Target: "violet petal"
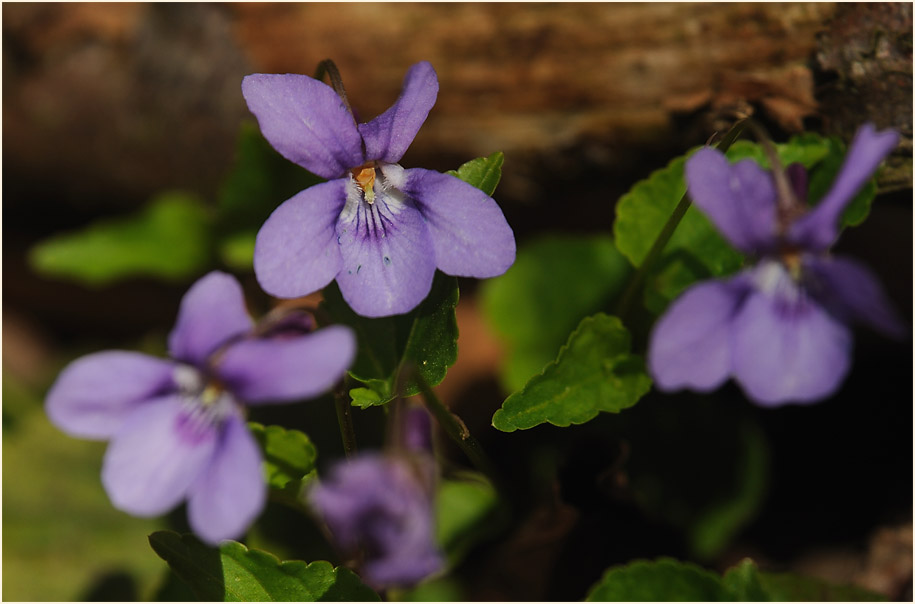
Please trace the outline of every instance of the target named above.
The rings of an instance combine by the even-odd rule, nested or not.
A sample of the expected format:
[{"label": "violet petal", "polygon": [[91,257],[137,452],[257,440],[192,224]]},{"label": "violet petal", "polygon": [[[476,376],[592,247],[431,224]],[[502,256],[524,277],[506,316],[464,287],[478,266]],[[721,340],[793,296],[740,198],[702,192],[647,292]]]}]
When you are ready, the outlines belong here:
[{"label": "violet petal", "polygon": [[[790,402],[809,403],[828,397],[838,388],[849,368],[852,338],[847,328],[799,290],[792,292],[783,289],[773,293],[755,292],[750,295],[733,321],[733,375],[748,397],[765,406],[774,406]],[[792,283],[786,283],[785,288],[797,287]]]},{"label": "violet petal", "polygon": [[233,276],[219,271],[213,271],[198,280],[182,298],[176,324],[169,336],[169,349],[172,357],[201,367],[213,351],[230,339],[251,330],[253,323],[246,310],[243,292],[239,283]]},{"label": "violet petal", "polygon": [[425,220],[431,235],[436,264],[439,269],[450,275],[480,278],[488,278],[502,274],[514,263],[516,246],[513,232],[495,200],[476,188],[451,175],[423,169],[411,169],[404,172],[405,184],[403,189],[416,203]]},{"label": "violet petal", "polygon": [[718,387],[729,377],[731,370],[731,321],[739,309],[748,289],[742,276],[729,281],[706,281],[693,286],[674,301],[655,325],[650,338],[648,356],[649,369],[658,388],[665,391],[687,388],[703,392],[710,391]]},{"label": "violet petal", "polygon": [[731,165],[724,154],[712,148],[703,148],[691,156],[685,164],[685,176],[689,194],[694,204],[706,214],[724,236],[737,248],[748,253],[757,253],[770,248],[776,234],[776,193],[771,175],[750,159],[743,160]]},{"label": "violet petal", "polygon": [[127,419],[124,425],[113,438],[104,457],[102,472],[102,482],[114,506],[121,510],[137,516],[154,516],[167,512],[184,499],[190,487],[209,462],[214,452],[217,439],[216,427],[198,417],[191,416],[188,404],[176,395],[153,400],[137,408]]},{"label": "violet petal", "polygon": [[122,351],[104,351],[79,358],[68,365],[61,373],[48,393],[45,405],[46,412],[53,424],[65,432],[74,436],[95,439],[107,439],[114,435],[123,424],[126,417],[139,405],[151,398],[175,389],[173,378],[175,366],[173,362],[134,352]]},{"label": "violet petal", "polygon": [[188,505],[188,516],[190,524],[196,534],[205,542],[214,545],[225,539],[239,538],[265,507],[267,490],[262,468],[262,457],[259,447],[240,417],[230,416],[223,425],[219,442],[209,465],[202,472],[199,480],[194,483],[190,489]]},{"label": "violet petal", "polygon": [[394,189],[376,194],[374,204],[368,204],[358,195],[351,195],[336,227],[343,262],[337,281],[344,299],[359,314],[368,317],[376,317],[406,313],[419,304],[429,293],[435,270],[435,261],[428,229],[420,213]]},{"label": "violet petal", "polygon": [[337,543],[350,554],[361,547],[366,553],[362,574],[367,583],[377,588],[395,586],[408,587],[443,567],[443,559],[435,543],[435,526],[432,502],[423,485],[406,460],[369,454],[335,466],[325,481],[313,487],[309,495],[310,502],[324,519]]},{"label": "violet petal", "polygon": [[405,77],[401,94],[397,101],[385,112],[369,122],[357,126],[364,140],[367,159],[395,163],[399,161],[412,142],[435,102],[439,88],[436,74],[430,63],[424,61],[415,64],[409,69]]},{"label": "violet petal", "polygon": [[349,328],[342,326],[330,326],[307,335],[289,338],[244,340],[231,346],[220,359],[217,368],[222,379],[238,397],[248,403],[281,402],[313,397],[327,391],[341,378],[354,359],[356,347],[355,336]]},{"label": "violet petal", "polygon": [[297,194],[279,206],[262,226],[256,237],[254,256],[254,270],[259,283],[268,294],[283,298],[290,298],[308,294],[319,290],[332,281],[340,269],[342,262],[334,227],[346,200],[346,179],[337,179],[313,186]]},{"label": "violet petal", "polygon": [[865,266],[856,260],[840,257],[809,257],[804,259],[804,273],[808,278],[811,292],[821,304],[839,318],[845,322],[857,321],[867,324],[888,336],[899,338],[904,336],[907,330],[875,275]]},{"label": "violet petal", "polygon": [[819,251],[827,249],[837,240],[839,229],[839,218],[845,208],[873,174],[887,155],[898,145],[899,135],[893,130],[876,131],[874,125],[869,123],[860,127],[851,144],[837,176],[830,189],[813,209],[792,224],[788,232],[790,240],[811,251]]},{"label": "violet petal", "polygon": [[336,92],[325,84],[305,75],[287,74],[252,74],[243,78],[242,91],[249,108],[258,120],[262,134],[281,155],[317,175],[327,179],[341,177],[347,170],[363,164],[362,140],[353,118]]}]

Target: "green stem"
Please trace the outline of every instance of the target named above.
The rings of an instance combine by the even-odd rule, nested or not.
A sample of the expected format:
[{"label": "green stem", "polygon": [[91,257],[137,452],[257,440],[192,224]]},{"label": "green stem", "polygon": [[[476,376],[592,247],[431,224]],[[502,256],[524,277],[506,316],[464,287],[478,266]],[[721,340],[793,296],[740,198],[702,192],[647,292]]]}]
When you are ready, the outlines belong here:
[{"label": "green stem", "polygon": [[343,381],[341,381],[334,390],[334,397],[338,421],[345,454],[347,458],[351,458],[356,454],[357,450],[355,433],[352,418],[352,407]]},{"label": "green stem", "polygon": [[418,371],[414,371],[414,375],[427,408],[431,412],[447,435],[458,445],[474,466],[488,476],[496,487],[499,483],[498,476],[492,464],[477,441],[473,438],[464,422],[447,408],[437,396],[424,378]]},{"label": "green stem", "polygon": [[[625,289],[617,305],[615,314],[621,319],[625,319],[630,311],[633,301],[640,290],[648,272],[660,256],[689,207],[691,203],[687,193],[684,193],[652,245],[642,263],[629,280]],[[746,120],[740,120],[733,125],[718,144],[716,148],[721,152],[725,152],[741,134]]]}]

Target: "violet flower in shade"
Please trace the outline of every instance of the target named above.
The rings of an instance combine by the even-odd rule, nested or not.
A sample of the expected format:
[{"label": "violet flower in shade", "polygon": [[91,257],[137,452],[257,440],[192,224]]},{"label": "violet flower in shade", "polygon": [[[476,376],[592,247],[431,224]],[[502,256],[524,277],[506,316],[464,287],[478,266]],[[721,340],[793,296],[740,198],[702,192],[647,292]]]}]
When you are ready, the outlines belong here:
[{"label": "violet flower in shade", "polygon": [[830,256],[829,249],[838,237],[841,212],[897,144],[898,136],[892,129],[879,132],[869,123],[858,130],[832,187],[813,209],[806,205],[806,173],[800,165],[788,166],[781,187],[774,176],[749,159],[731,165],[722,153],[708,147],[697,152],[686,163],[685,172],[689,196],[734,246],[759,260],[755,265],[728,279],[708,281],[693,286],[677,299],[655,325],[649,344],[649,368],[659,388],[666,391],[684,388],[710,392],[732,376],[750,399],[768,407],[790,402],[810,403],[833,394],[849,370],[852,345],[851,321],[861,321],[888,335],[902,336],[904,329],[874,274],[853,259]]},{"label": "violet flower in shade", "polygon": [[253,268],[264,291],[283,299],[318,291],[335,278],[344,298],[358,314],[371,317],[408,313],[428,295],[436,268],[450,275],[483,278],[501,275],[515,262],[515,236],[496,202],[483,192],[453,176],[423,169],[404,169],[398,164],[435,102],[439,84],[431,64],[422,61],[409,68],[399,99],[384,113],[367,123],[357,123],[337,93],[329,86],[308,76],[289,74],[255,74],[244,77],[242,92],[266,139],[281,155],[328,181],[303,190],[279,206],[263,225],[256,238]]},{"label": "violet flower in shade", "polygon": [[336,464],[325,479],[311,488],[309,498],[311,505],[328,526],[334,541],[343,553],[360,561],[360,569],[364,580],[377,589],[412,586],[444,568],[444,559],[435,542],[435,522],[432,494],[435,477],[435,463],[430,453],[431,433],[428,413],[423,408],[412,408],[403,417],[400,449],[388,454],[369,453]]},{"label": "violet flower in shade", "polygon": [[79,358],[63,370],[47,395],[46,411],[54,425],[73,436],[110,441],[103,461],[102,482],[115,508],[137,516],[155,516],[165,513],[186,499],[190,526],[205,541],[212,544],[241,535],[264,507],[266,492],[260,449],[246,427],[243,405],[287,402],[321,394],[341,378],[355,356],[355,337],[347,327],[332,326],[307,335],[283,334],[268,338],[258,336],[245,308],[242,288],[234,277],[213,271],[195,283],[182,299],[176,325],[168,338],[171,359],[161,359],[130,351],[104,351]]}]

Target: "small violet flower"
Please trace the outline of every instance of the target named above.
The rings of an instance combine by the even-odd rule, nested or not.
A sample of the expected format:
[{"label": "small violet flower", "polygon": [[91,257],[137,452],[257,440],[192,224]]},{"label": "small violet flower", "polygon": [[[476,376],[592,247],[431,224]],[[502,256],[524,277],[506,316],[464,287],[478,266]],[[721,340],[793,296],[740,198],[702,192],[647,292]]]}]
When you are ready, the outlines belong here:
[{"label": "small violet flower", "polygon": [[268,336],[254,332],[238,281],[226,273],[212,272],[195,283],[182,299],[176,325],[169,336],[170,360],[127,351],[105,351],[81,357],[64,369],[47,395],[46,410],[52,422],[66,433],[83,438],[110,440],[103,462],[102,482],[114,506],[137,517],[161,515],[187,499],[189,524],[202,539],[212,544],[241,535],[264,507],[266,492],[260,449],[246,427],[243,404],[279,403],[318,395],[339,380],[355,356],[355,339],[348,327],[332,326],[304,336],[292,325],[280,325]]},{"label": "small violet flower", "polygon": [[735,247],[759,259],[755,265],[728,279],[708,281],[693,286],[675,301],[654,327],[649,346],[649,367],[659,388],[665,390],[684,388],[710,392],[732,376],[749,398],[770,407],[789,402],[808,403],[827,397],[837,389],[850,367],[852,335],[847,323],[863,321],[888,335],[899,336],[904,330],[873,273],[856,261],[827,254],[838,236],[841,212],[897,144],[898,135],[892,130],[878,132],[868,123],[858,131],[832,187],[813,209],[806,206],[806,173],[801,165],[788,166],[780,185],[774,176],[749,159],[731,165],[722,153],[707,147],[695,153],[686,163],[685,174],[690,197]]},{"label": "small violet flower", "polygon": [[327,525],[335,542],[345,554],[361,560],[361,572],[364,580],[376,589],[411,586],[443,568],[444,559],[435,542],[435,523],[432,495],[435,474],[434,461],[425,448],[431,445],[428,414],[420,407],[409,412],[403,446],[405,450],[384,455],[376,453],[364,454],[352,460],[340,462],[332,468],[327,479],[311,488],[309,495],[310,503]]},{"label": "small violet flower", "polygon": [[483,278],[501,275],[515,261],[514,235],[496,202],[481,191],[451,175],[423,169],[404,169],[398,164],[434,104],[438,90],[437,76],[428,61],[414,64],[407,73],[401,95],[392,107],[368,123],[357,123],[333,88],[308,76],[289,74],[254,74],[243,78],[243,95],[269,143],[286,158],[328,181],[300,192],[279,206],[263,225],[256,238],[254,265],[257,278],[266,293],[289,299],[319,290],[335,278],[345,300],[361,315],[373,317],[407,313],[428,295],[436,268],[450,275]]}]

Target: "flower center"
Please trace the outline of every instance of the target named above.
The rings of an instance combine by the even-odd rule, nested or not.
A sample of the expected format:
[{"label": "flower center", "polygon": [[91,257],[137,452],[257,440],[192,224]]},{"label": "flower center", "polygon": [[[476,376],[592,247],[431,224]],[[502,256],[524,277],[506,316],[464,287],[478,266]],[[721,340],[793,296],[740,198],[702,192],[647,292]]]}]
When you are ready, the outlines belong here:
[{"label": "flower center", "polygon": [[237,406],[234,397],[216,380],[208,379],[194,367],[180,364],[174,371],[174,379],[187,411],[186,421],[197,424],[201,430],[206,426],[212,426],[219,425]]},{"label": "flower center", "polygon": [[370,205],[374,203],[375,199],[374,185],[375,181],[375,167],[373,162],[368,164],[352,169],[352,175],[357,185],[363,193],[365,201]]}]

